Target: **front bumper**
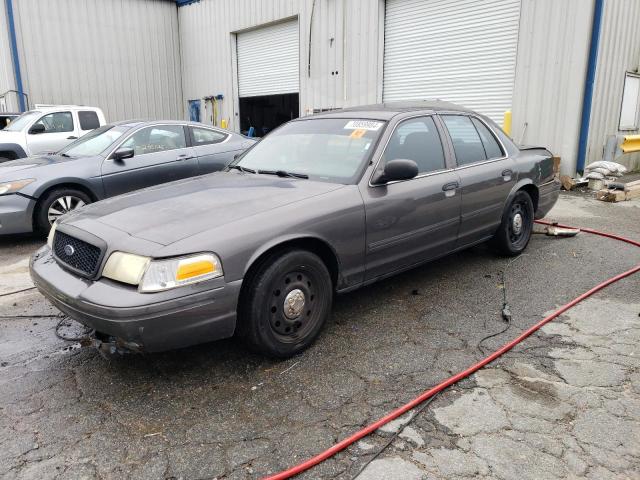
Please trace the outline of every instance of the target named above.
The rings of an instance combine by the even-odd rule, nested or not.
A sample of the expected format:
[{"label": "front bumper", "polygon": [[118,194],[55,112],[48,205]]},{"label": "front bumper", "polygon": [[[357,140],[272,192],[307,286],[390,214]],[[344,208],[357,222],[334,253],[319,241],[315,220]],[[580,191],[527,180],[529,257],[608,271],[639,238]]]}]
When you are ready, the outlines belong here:
[{"label": "front bumper", "polygon": [[539,186],[539,196],[537,208],[535,214],[535,219],[540,219],[546,216],[549,211],[553,208],[559,197],[561,184],[559,180],[554,178],[553,180]]},{"label": "front bumper", "polygon": [[36,200],[17,194],[0,195],[0,235],[26,233],[33,232],[33,222],[32,218]]},{"label": "front bumper", "polygon": [[145,352],[163,351],[230,337],[235,331],[237,303],[242,280],[227,283],[221,278],[199,284],[179,288],[155,294],[141,294],[136,288],[106,279],[94,281],[79,277],[62,268],[54,259],[50,250],[46,245],[33,255],[30,265],[31,276],[37,288],[54,306],[73,319],[104,334],[110,335]]}]

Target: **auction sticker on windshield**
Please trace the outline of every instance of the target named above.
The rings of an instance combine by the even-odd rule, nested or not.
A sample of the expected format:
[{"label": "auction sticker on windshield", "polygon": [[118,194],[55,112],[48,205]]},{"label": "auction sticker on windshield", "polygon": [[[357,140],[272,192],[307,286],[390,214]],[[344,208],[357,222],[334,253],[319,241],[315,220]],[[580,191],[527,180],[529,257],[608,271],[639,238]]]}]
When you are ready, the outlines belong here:
[{"label": "auction sticker on windshield", "polygon": [[362,120],[352,120],[347,123],[344,127],[344,129],[350,129],[354,130],[359,129],[374,131],[378,130],[383,126],[383,122],[372,121]]}]

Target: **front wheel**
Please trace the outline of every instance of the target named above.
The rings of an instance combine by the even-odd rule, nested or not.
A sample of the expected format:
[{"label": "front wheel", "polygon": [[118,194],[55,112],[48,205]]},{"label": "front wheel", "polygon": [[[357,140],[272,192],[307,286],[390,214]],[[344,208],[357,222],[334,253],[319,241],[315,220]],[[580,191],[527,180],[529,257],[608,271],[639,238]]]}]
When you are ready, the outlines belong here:
[{"label": "front wheel", "polygon": [[524,251],[530,240],[533,229],[534,212],[533,203],[528,193],[524,191],[518,191],[503,214],[502,221],[500,226],[491,241],[495,249],[501,254],[509,256],[514,256],[518,255]]},{"label": "front wheel", "polygon": [[85,192],[71,188],[60,188],[51,191],[41,198],[36,208],[34,220],[34,228],[43,235],[47,235],[53,223],[64,214],[83,206],[91,202],[91,198]]},{"label": "front wheel", "polygon": [[265,260],[248,279],[241,296],[238,315],[238,331],[250,348],[268,356],[283,358],[292,356],[308,347],[316,338],[330,314],[333,292],[331,277],[325,265],[317,255],[302,249],[273,255]]}]

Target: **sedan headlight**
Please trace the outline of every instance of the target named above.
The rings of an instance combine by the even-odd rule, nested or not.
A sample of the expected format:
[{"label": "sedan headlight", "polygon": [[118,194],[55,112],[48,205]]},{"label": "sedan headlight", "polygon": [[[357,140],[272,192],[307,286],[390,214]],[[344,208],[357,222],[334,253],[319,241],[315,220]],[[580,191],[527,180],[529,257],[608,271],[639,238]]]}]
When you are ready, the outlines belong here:
[{"label": "sedan headlight", "polygon": [[4,183],[0,183],[0,195],[4,194],[8,194],[17,192],[27,185],[35,181],[35,179],[24,179],[22,180],[18,180]]},{"label": "sedan headlight", "polygon": [[114,252],[109,258],[103,271],[103,276],[118,281],[138,286],[139,291],[145,293],[162,291],[219,277],[223,275],[221,263],[217,256],[209,253],[163,260],[153,260],[149,258],[121,252]]}]

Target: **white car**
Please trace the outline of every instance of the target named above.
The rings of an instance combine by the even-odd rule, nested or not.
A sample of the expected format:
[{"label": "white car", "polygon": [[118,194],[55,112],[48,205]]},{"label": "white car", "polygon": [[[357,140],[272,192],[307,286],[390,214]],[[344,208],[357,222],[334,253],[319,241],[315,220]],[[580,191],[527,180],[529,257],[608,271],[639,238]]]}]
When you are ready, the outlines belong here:
[{"label": "white car", "polygon": [[7,127],[0,131],[0,162],[36,155],[46,154],[56,152],[88,132],[107,123],[102,110],[98,108],[72,105],[36,105],[35,109],[26,112],[13,120]]}]

